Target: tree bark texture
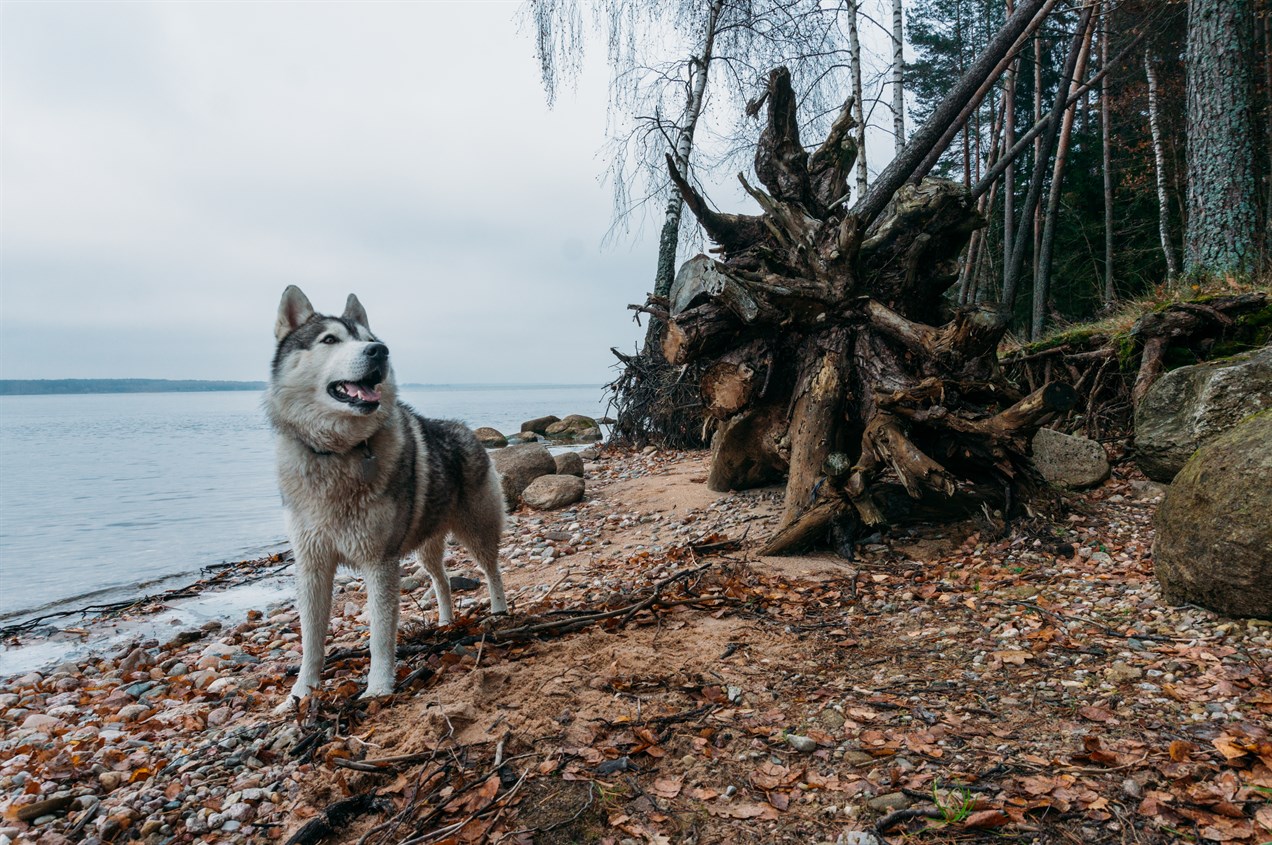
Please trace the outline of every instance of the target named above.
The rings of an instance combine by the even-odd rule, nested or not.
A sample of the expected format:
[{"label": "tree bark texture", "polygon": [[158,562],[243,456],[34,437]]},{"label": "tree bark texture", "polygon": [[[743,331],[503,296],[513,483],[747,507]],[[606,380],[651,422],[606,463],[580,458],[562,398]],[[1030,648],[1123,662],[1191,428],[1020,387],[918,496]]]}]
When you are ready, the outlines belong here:
[{"label": "tree bark texture", "polygon": [[1254,165],[1255,140],[1252,113],[1253,10],[1251,0],[1189,0],[1186,63],[1187,76],[1188,204],[1185,268],[1187,272],[1214,275],[1253,271],[1257,257],[1257,188]]},{"label": "tree bark texture", "polygon": [[716,490],[742,489],[786,477],[786,503],[780,527],[764,549],[774,554],[832,536],[843,550],[860,527],[917,518],[942,518],[1026,500],[1038,482],[1027,455],[1032,432],[1075,402],[1072,389],[1052,382],[1025,396],[1001,376],[996,351],[1007,324],[998,310],[969,307],[950,312],[942,296],[958,279],[959,254],[983,220],[964,186],[941,179],[903,185],[869,223],[843,205],[856,154],[851,101],[846,104],[826,140],[809,154],[799,135],[789,73],[782,67],[769,76],[766,117],[754,158],[759,187],[742,180],[763,211],[758,216],[719,213],[668,165],[685,202],[717,246],[717,258],[700,255],[683,264],[667,302],[669,328],[662,348],[669,362],[703,365],[702,404],[716,420],[709,485]]}]

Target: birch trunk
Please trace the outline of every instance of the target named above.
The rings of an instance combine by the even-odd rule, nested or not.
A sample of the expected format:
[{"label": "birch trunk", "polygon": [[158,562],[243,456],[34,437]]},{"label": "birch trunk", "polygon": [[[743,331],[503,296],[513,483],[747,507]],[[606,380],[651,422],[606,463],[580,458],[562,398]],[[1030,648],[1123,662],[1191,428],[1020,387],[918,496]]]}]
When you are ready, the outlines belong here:
[{"label": "birch trunk", "polygon": [[1105,73],[1100,92],[1100,119],[1101,123],[1105,236],[1105,272],[1103,302],[1106,309],[1111,308],[1117,298],[1114,277],[1113,182],[1112,176],[1109,103],[1110,95],[1108,43],[1112,29],[1112,7],[1106,2],[1103,11],[1102,31],[1100,38],[1100,54],[1101,70]]},{"label": "birch trunk", "polygon": [[1159,231],[1162,248],[1166,260],[1168,280],[1175,280],[1179,274],[1179,267],[1171,243],[1169,220],[1169,202],[1165,164],[1165,155],[1159,118],[1158,99],[1158,79],[1150,49],[1146,48],[1144,52],[1144,65],[1147,79],[1150,125],[1155,168],[1157,196],[1159,209]]},{"label": "birch trunk", "polygon": [[905,130],[905,119],[903,37],[903,15],[902,0],[893,0],[892,38],[893,42],[892,87],[895,147],[895,152],[899,155],[906,143]]},{"label": "birch trunk", "polygon": [[857,124],[856,196],[860,198],[866,194],[868,176],[866,156],[865,120],[864,118],[860,44],[858,36],[858,3],[853,1],[848,3],[848,13],[850,64],[853,88],[854,104],[852,115]]},{"label": "birch trunk", "polygon": [[[1055,231],[1058,220],[1060,197],[1074,121],[1078,103],[1074,102],[1064,113],[1052,174],[1052,178],[1044,220],[1042,241],[1038,263],[1039,269],[1035,277],[1032,315],[1031,336],[1034,341],[1040,339],[1045,324]],[[1066,101],[1079,94],[1089,57],[1094,29],[1094,17],[1087,24],[1077,64],[1066,95]]]},{"label": "birch trunk", "polygon": [[[681,119],[673,156],[677,171],[683,178],[688,179],[688,165],[692,153],[695,129],[702,110],[718,22],[725,0],[715,0],[709,9],[701,54],[691,59],[690,93]],[[654,288],[655,296],[668,296],[675,275],[679,228],[683,210],[683,200],[678,191],[673,190],[667,204],[659,242],[659,251]],[[646,341],[654,334],[656,321],[651,319]]]}]

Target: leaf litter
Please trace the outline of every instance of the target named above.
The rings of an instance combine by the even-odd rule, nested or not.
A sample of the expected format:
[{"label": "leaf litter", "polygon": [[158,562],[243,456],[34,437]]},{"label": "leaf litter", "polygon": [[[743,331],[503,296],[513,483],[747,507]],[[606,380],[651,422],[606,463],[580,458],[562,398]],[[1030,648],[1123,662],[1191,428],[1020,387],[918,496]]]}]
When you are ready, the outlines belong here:
[{"label": "leaf litter", "polygon": [[[516,613],[506,620],[487,619],[483,587],[461,595],[459,624],[439,631],[426,622],[435,609],[411,563],[404,584],[398,694],[384,701],[359,702],[367,629],[358,579],[341,579],[324,689],[283,719],[270,715],[286,693],[299,654],[296,614],[290,604],[253,612],[232,627],[209,626],[4,682],[0,697],[0,842],[566,843],[917,842],[1262,843],[1272,839],[1272,650],[1267,622],[1226,620],[1199,609],[1164,606],[1151,572],[1152,487],[1125,476],[1071,499],[1068,516],[1017,523],[1006,534],[985,523],[874,539],[853,563],[822,555],[757,559],[752,551],[776,523],[780,489],[721,495],[704,489],[705,459],[700,453],[608,453],[589,467],[589,499],[570,512],[517,515],[502,552]],[[471,574],[471,562],[455,547],[449,566],[460,578]]]}]

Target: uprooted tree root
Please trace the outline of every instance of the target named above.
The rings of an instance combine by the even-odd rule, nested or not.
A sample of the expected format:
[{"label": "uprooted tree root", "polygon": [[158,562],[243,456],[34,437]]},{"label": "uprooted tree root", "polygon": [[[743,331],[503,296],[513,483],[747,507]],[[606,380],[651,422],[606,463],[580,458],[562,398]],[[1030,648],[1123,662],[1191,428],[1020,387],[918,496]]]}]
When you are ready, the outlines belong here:
[{"label": "uprooted tree root", "polygon": [[670,449],[696,449],[705,445],[706,437],[703,426],[704,412],[698,384],[702,374],[700,366],[671,366],[655,347],[648,347],[633,355],[627,355],[615,349],[611,350],[618,360],[619,376],[606,387],[611,393],[616,419],[611,432],[611,441],[639,447],[651,444]]}]

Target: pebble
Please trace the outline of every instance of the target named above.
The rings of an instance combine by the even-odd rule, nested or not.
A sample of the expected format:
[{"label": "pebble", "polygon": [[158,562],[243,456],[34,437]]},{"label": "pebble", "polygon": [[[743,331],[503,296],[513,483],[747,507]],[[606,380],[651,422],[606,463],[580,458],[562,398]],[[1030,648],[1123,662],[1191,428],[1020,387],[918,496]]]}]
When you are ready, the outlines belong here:
[{"label": "pebble", "polygon": [[870,799],[867,803],[869,808],[881,813],[885,813],[908,808],[911,804],[911,799],[902,792],[893,792],[880,795]]},{"label": "pebble", "polygon": [[786,734],[785,741],[793,748],[802,753],[810,753],[817,749],[817,742],[809,737],[795,734]]}]

